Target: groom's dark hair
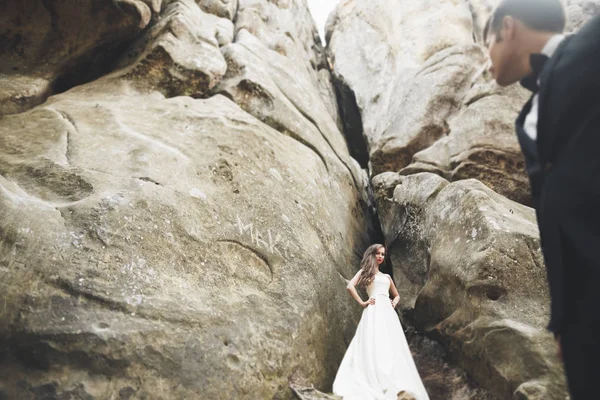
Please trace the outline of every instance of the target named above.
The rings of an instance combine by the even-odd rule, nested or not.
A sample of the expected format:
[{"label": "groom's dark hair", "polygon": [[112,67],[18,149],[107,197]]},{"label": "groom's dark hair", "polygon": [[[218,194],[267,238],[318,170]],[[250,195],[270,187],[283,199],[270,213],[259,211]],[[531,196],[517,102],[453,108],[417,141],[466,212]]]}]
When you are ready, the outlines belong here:
[{"label": "groom's dark hair", "polygon": [[483,37],[485,42],[490,34],[495,34],[498,40],[504,17],[510,16],[520,21],[529,28],[535,30],[556,33],[563,33],[566,25],[566,15],[564,6],[562,0],[502,0],[487,21],[484,28]]}]

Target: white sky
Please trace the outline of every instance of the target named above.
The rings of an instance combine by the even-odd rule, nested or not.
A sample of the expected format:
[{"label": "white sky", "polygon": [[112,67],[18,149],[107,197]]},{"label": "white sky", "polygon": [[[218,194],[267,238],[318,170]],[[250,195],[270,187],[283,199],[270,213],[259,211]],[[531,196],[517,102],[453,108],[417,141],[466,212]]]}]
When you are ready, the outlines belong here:
[{"label": "white sky", "polygon": [[309,8],[316,22],[319,29],[319,32],[324,43],[324,29],[327,18],[329,14],[335,7],[338,1],[339,0],[307,0],[308,2]]}]

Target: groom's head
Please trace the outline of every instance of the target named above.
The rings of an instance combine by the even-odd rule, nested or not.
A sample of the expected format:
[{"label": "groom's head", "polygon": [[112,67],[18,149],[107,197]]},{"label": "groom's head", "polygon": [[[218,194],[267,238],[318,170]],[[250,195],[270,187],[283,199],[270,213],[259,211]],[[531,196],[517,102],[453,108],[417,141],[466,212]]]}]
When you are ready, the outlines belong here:
[{"label": "groom's head", "polygon": [[484,30],[484,40],[489,52],[492,64],[490,71],[499,85],[504,86],[514,83],[528,75],[531,71],[529,57],[532,53],[540,52],[551,35],[564,32],[566,21],[565,11],[561,0],[502,0],[493,12],[486,24]]}]

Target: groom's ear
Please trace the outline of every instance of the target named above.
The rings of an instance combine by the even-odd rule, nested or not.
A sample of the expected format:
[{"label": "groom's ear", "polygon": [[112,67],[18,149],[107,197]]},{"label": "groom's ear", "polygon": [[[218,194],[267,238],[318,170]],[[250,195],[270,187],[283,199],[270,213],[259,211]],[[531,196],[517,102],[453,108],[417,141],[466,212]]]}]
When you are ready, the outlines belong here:
[{"label": "groom's ear", "polygon": [[[502,39],[514,39],[517,34],[517,24],[519,23],[514,17],[510,16],[505,16],[502,21],[501,28],[500,32],[498,33],[497,38]],[[522,22],[520,26],[523,26]]]}]

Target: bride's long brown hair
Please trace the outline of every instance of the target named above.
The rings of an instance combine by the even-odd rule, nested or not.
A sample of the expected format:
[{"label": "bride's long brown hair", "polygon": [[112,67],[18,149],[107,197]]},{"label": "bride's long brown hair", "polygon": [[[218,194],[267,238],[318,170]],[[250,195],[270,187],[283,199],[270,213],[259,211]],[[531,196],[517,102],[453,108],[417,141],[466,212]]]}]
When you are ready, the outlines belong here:
[{"label": "bride's long brown hair", "polygon": [[364,255],[360,265],[361,267],[362,273],[357,286],[365,288],[373,281],[375,273],[378,267],[377,261],[375,257],[376,253],[382,248],[384,248],[384,246],[380,244],[373,244],[365,251]]}]

